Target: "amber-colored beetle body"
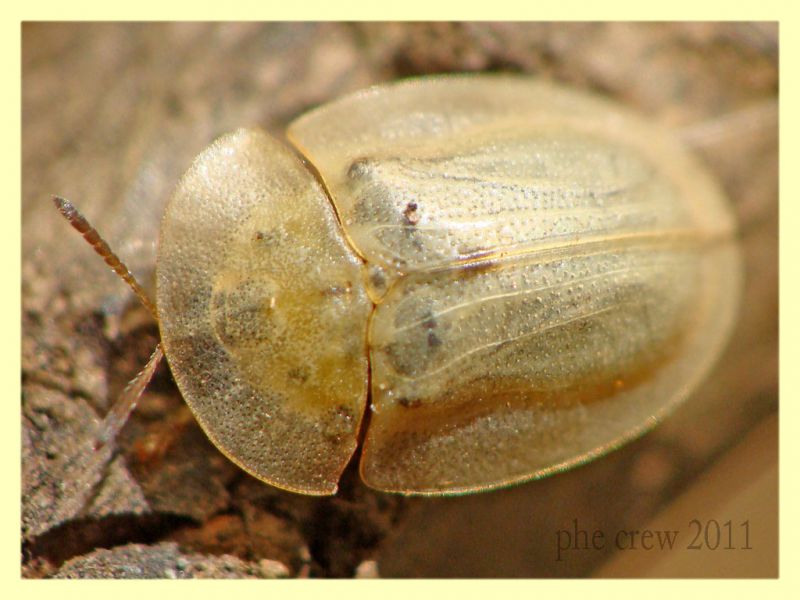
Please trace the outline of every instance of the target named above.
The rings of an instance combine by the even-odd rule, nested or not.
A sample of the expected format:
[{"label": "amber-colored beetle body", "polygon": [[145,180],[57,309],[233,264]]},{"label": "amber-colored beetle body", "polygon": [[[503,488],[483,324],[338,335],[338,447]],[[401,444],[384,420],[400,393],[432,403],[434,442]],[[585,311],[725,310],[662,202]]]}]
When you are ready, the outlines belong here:
[{"label": "amber-colored beetle body", "polygon": [[698,163],[665,132],[607,101],[543,82],[509,76],[456,76],[413,80],[367,89],[316,109],[290,124],[288,137],[295,150],[257,130],[242,130],[219,139],[200,155],[179,184],[162,220],[157,267],[157,302],[163,348],[181,392],[209,437],[233,461],[266,483],[306,494],[331,494],[365,427],[361,472],[366,484],[385,491],[424,494],[451,494],[485,490],[544,475],[591,458],[642,432],[690,392],[718,355],[735,314],[741,270],[733,217],[719,189]]}]

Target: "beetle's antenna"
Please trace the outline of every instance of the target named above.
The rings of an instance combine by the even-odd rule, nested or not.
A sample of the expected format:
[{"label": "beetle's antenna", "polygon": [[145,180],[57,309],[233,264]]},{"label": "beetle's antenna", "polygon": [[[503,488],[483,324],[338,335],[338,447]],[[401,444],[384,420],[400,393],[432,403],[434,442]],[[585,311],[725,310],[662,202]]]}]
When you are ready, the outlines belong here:
[{"label": "beetle's antenna", "polygon": [[156,347],[144,368],[130,381],[105,417],[103,421],[96,445],[97,451],[114,439],[126,422],[130,414],[135,407],[144,390],[152,378],[163,356],[163,352],[160,342]]},{"label": "beetle's antenna", "polygon": [[157,309],[144,290],[127,267],[111,249],[97,231],[77,209],[70,201],[58,196],[53,196],[54,203],[60,212],[104,260],[120,278],[124,280],[131,288],[141,302],[157,320]]}]

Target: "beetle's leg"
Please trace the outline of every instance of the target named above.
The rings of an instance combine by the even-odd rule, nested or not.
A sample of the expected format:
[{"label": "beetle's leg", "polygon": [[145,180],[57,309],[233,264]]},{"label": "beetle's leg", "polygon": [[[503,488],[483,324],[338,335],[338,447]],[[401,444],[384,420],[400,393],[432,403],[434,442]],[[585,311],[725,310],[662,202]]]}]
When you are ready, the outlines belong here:
[{"label": "beetle's leg", "polygon": [[735,141],[747,136],[759,136],[773,130],[777,131],[779,112],[778,102],[772,98],[754,103],[753,105],[726,113],[716,118],[686,125],[678,130],[679,137],[687,144],[695,149],[702,150],[708,148],[723,148]]},{"label": "beetle's leg", "polygon": [[144,368],[130,381],[103,420],[95,449],[100,449],[109,442],[113,440],[122,428],[136,405],[144,390],[150,381],[163,356],[160,342],[156,347]]},{"label": "beetle's leg", "polygon": [[131,288],[141,302],[157,320],[158,317],[156,307],[128,268],[110,248],[96,230],[70,201],[54,195],[53,201],[60,212],[104,260],[120,278],[124,280]]},{"label": "beetle's leg", "polygon": [[[678,130],[681,139],[708,160],[721,172],[736,173],[743,157],[764,157],[766,153],[774,152],[777,147],[776,137],[779,131],[779,108],[778,101],[774,99],[765,99],[746,107],[734,110],[712,119],[686,125]],[[737,211],[739,219],[739,236],[744,237],[750,235],[750,231],[757,229],[766,221],[772,218],[771,203],[752,203],[748,201],[737,202]],[[770,165],[777,168],[775,163],[765,162],[760,168]]]}]

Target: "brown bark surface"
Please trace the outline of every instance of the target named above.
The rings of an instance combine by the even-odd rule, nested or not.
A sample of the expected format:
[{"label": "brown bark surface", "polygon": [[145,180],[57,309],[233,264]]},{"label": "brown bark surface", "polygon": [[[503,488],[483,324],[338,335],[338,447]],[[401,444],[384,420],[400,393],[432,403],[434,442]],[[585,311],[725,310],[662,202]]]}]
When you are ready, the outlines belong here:
[{"label": "brown bark surface", "polygon": [[[577,554],[564,561],[554,560],[554,534],[577,519],[587,529],[636,528],[677,495],[746,432],[777,411],[777,26],[767,24],[285,23],[263,24],[73,24],[23,25],[22,372],[22,573],[24,577],[240,577],[301,576],[349,577],[371,573],[373,559],[381,576],[479,577],[588,576],[611,551]],[[730,345],[710,378],[685,405],[650,434],[612,454],[564,474],[493,493],[446,499],[407,499],[367,490],[349,468],[336,498],[307,498],[269,488],[236,469],[209,443],[195,423],[163,364],[115,446],[105,454],[92,452],[99,420],[130,378],[143,366],[158,337],[157,327],[128,291],[52,208],[51,193],[73,199],[146,286],[151,286],[159,218],[173,186],[196,154],[221,133],[256,124],[279,136],[288,121],[315,105],[370,84],[418,74],[466,71],[512,71],[549,78],[608,95],[684,133],[722,182],[740,219],[747,274],[741,315]]]}]

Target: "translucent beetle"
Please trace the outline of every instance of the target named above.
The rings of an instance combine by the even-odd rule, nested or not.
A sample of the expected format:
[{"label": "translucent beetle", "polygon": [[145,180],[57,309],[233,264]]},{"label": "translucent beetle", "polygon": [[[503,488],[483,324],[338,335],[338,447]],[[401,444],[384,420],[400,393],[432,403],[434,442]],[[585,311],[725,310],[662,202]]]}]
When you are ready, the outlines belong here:
[{"label": "translucent beetle", "polygon": [[528,78],[504,76],[452,76],[403,81],[358,92],[304,114],[288,127],[290,147],[257,130],[241,130],[220,138],[196,158],[169,202],[162,221],[156,269],[157,310],[113,253],[68,202],[59,199],[60,209],[134,289],[158,319],[162,340],[151,361],[111,412],[105,438],[113,437],[164,353],[180,391],[209,438],[231,460],[262,481],[297,493],[334,494],[341,473],[362,441],[360,472],[367,485],[381,490],[411,494],[455,494],[486,490],[540,477],[590,459],[642,433],[691,392],[719,353],[735,316],[741,268],[732,213],[714,180],[670,135],[609,101]]}]

